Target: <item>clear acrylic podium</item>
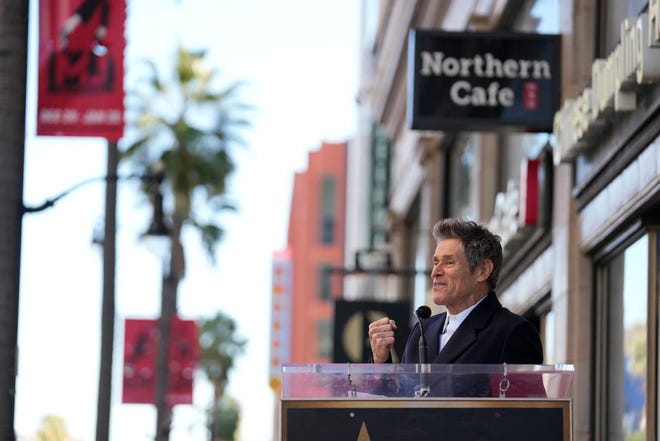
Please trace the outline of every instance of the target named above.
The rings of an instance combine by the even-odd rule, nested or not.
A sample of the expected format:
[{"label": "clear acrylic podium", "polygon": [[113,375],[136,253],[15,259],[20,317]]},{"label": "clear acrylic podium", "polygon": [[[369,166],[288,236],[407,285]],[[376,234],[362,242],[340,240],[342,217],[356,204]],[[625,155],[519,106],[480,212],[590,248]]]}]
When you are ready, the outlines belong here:
[{"label": "clear acrylic podium", "polygon": [[401,441],[449,440],[454,441],[519,441],[532,439],[536,441],[570,441],[572,437],[572,413],[570,396],[574,375],[573,365],[480,365],[458,364],[448,365],[430,364],[304,364],[282,366],[280,413],[280,433],[282,441],[320,440]]}]

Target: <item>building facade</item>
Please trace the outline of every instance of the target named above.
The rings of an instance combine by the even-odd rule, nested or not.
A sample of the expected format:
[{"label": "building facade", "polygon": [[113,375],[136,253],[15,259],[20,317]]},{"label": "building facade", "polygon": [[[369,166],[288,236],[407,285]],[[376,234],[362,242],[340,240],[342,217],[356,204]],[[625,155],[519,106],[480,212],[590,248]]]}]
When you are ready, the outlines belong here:
[{"label": "building facade", "polygon": [[[343,263],[345,232],[346,159],[347,143],[334,143],[324,142],[318,150],[309,153],[307,169],[295,174],[290,209],[288,233],[288,250],[284,254],[290,261],[290,274],[291,291],[289,322],[281,325],[290,327],[287,356],[281,363],[331,363],[332,344],[333,301],[340,295],[341,285],[325,275],[328,267],[340,267]],[[276,261],[282,261],[282,252]]]},{"label": "building facade", "polygon": [[[429,268],[434,247],[430,231],[434,222],[443,217],[464,217],[486,224],[503,238],[505,261],[497,291],[502,304],[533,321],[543,338],[546,364],[573,364],[577,372],[572,391],[574,440],[658,440],[658,330],[660,190],[660,11],[659,1],[629,0],[364,0],[359,132],[348,153],[348,185],[353,190],[347,194],[345,263],[350,263],[358,253],[388,254],[395,268],[415,271],[415,276],[343,281],[344,298],[409,301],[412,310],[423,303],[431,305]],[[409,118],[409,44],[411,29],[465,32],[494,32],[559,35],[561,67],[559,99],[550,130],[534,132],[494,126],[452,130],[411,129]]]}]

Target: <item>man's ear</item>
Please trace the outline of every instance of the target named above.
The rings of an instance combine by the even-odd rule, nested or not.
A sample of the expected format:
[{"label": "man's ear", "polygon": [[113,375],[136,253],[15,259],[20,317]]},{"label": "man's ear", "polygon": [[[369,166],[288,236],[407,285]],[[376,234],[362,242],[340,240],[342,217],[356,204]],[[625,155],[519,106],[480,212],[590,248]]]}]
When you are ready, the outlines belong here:
[{"label": "man's ear", "polygon": [[489,278],[493,271],[494,266],[492,260],[486,258],[482,264],[477,267],[477,271],[478,281],[481,282],[485,281]]}]

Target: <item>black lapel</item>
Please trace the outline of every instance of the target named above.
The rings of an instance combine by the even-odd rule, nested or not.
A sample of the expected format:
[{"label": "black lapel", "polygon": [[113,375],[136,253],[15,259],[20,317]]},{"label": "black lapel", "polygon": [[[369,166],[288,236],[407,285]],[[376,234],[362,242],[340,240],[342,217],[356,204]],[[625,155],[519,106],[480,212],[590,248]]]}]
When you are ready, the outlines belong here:
[{"label": "black lapel", "polygon": [[427,343],[427,360],[434,360],[437,356],[439,351],[440,335],[441,330],[443,329],[446,318],[446,312],[442,312],[436,316],[436,320],[427,320],[431,323],[424,323],[425,327],[425,336]]},{"label": "black lapel", "polygon": [[[483,300],[466,318],[455,332],[442,350],[433,361],[433,363],[452,363],[466,350],[475,342],[479,331],[487,326],[493,314],[502,307],[494,292],[489,292]],[[435,349],[439,348],[439,344]]]}]

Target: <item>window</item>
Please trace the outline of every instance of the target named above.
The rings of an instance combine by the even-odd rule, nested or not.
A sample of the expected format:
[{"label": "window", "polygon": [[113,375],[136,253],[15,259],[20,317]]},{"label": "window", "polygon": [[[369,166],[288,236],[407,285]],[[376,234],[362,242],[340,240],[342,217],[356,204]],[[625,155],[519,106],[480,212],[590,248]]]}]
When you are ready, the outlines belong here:
[{"label": "window", "polygon": [[524,32],[533,32],[545,34],[560,33],[559,24],[559,2],[556,0],[526,0],[523,4],[516,20],[513,26],[515,31]]},{"label": "window", "polygon": [[556,364],[555,349],[555,328],[556,324],[555,317],[555,313],[552,307],[552,298],[550,292],[544,296],[524,315],[539,331],[542,343],[544,356],[543,361],[544,364]]},{"label": "window", "polygon": [[331,265],[327,263],[321,263],[319,267],[318,273],[319,287],[318,293],[321,300],[331,300],[331,290],[332,278],[330,270]]},{"label": "window", "polygon": [[449,211],[452,217],[470,218],[474,218],[473,199],[472,193],[473,189],[472,183],[473,181],[472,176],[475,165],[475,155],[473,143],[474,139],[472,135],[458,141],[450,154],[450,165],[449,170],[451,182],[450,188],[453,189],[449,197],[450,209]]},{"label": "window", "polygon": [[655,419],[655,409],[648,409],[650,395],[656,395],[649,387],[651,375],[656,375],[651,370],[650,360],[655,359],[655,354],[648,354],[650,333],[656,328],[648,325],[658,318],[650,304],[658,293],[649,291],[649,275],[657,271],[653,262],[657,262],[657,249],[654,256],[649,256],[649,243],[656,240],[656,233],[644,235],[617,251],[597,266],[597,297],[596,301],[598,316],[596,339],[597,373],[596,377],[595,398],[596,419],[595,438],[610,441],[628,441],[656,439],[654,434],[647,438],[647,427],[655,427],[654,423],[649,425],[649,419]]},{"label": "window", "polygon": [[322,244],[332,244],[335,238],[336,216],[335,210],[336,194],[336,184],[334,176],[325,176],[322,178],[321,191],[321,235],[320,239]]},{"label": "window", "polygon": [[391,143],[385,131],[374,124],[372,128],[371,141],[371,183],[369,191],[369,200],[370,208],[369,213],[370,243],[370,248],[374,248],[379,245],[388,243],[389,239],[387,227],[387,209],[389,202],[389,194],[391,182],[391,169],[392,165],[391,156]]},{"label": "window", "polygon": [[540,318],[540,333],[541,335],[544,353],[544,364],[554,364],[557,362],[555,354],[555,333],[556,323],[554,310],[550,309],[545,312]]},{"label": "window", "polygon": [[318,344],[318,357],[330,359],[333,354],[333,334],[332,323],[328,319],[323,319],[317,322]]},{"label": "window", "polygon": [[598,55],[601,57],[607,57],[614,49],[619,42],[621,34],[621,24],[624,19],[637,17],[645,7],[647,0],[601,0],[598,2],[599,16],[599,34]]}]

